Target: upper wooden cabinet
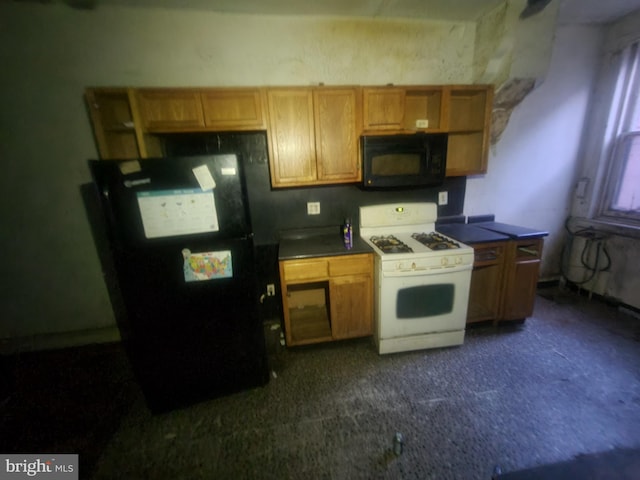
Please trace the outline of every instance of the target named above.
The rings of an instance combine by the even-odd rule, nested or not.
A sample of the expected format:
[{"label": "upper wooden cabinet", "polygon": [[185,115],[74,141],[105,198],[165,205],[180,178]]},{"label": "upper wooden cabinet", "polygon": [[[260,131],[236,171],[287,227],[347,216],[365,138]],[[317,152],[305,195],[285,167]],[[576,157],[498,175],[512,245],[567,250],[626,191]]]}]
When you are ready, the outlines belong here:
[{"label": "upper wooden cabinet", "polygon": [[313,93],[314,103],[314,113],[316,142],[315,140],[318,178],[321,182],[340,183],[357,181],[361,179],[359,149],[360,117],[361,113],[359,92],[355,88],[315,89]]},{"label": "upper wooden cabinet", "polygon": [[387,87],[368,87],[363,89],[363,128],[365,132],[373,134],[380,133],[410,133],[420,131],[443,131],[443,127],[446,110],[443,104],[443,88],[438,86],[389,86]]},{"label": "upper wooden cabinet", "polygon": [[140,89],[136,91],[137,106],[144,130],[150,132],[165,132],[211,130],[213,131],[264,130],[266,126],[263,104],[263,95],[259,88],[213,88],[211,89]]},{"label": "upper wooden cabinet", "polygon": [[490,135],[491,113],[493,94],[492,86],[485,85],[454,85],[452,86],[402,86],[368,87],[363,89],[363,133],[371,135],[390,134],[409,134],[420,131],[429,132],[443,132],[449,134],[446,176],[460,176],[486,173]]},{"label": "upper wooden cabinet", "polygon": [[445,97],[448,104],[447,121],[447,130],[449,134],[447,157],[447,176],[460,176],[486,173],[490,136],[490,131],[493,95],[492,87],[486,86],[453,86],[445,88]]},{"label": "upper wooden cabinet", "polygon": [[92,88],[86,90],[85,96],[93,125],[96,142],[101,159],[129,159],[139,157],[140,153],[138,147],[135,124],[131,107],[131,92],[124,88]]},{"label": "upper wooden cabinet", "polygon": [[205,126],[218,130],[266,130],[266,123],[263,105],[263,94],[261,90],[256,88],[230,88],[228,89],[210,89],[201,91],[201,97]]},{"label": "upper wooden cabinet", "polygon": [[493,90],[489,85],[472,85],[349,87],[236,88],[104,88],[88,89],[86,95],[101,158],[127,158],[162,155],[162,133],[178,132],[236,131],[267,130],[269,146],[271,185],[276,188],[361,182],[359,139],[361,135],[411,134],[417,132],[448,133],[447,176],[473,175],[486,173],[489,146]]},{"label": "upper wooden cabinet", "polygon": [[359,181],[361,177],[358,145],[361,113],[359,92],[358,88],[277,88],[267,90],[267,100],[269,115],[268,134],[269,138],[271,183],[274,188],[294,186],[346,183]]},{"label": "upper wooden cabinet", "polygon": [[160,132],[165,131],[188,130],[203,128],[205,126],[204,117],[200,96],[200,92],[188,89],[138,89],[136,93],[137,106],[144,130]]},{"label": "upper wooden cabinet", "polygon": [[364,130],[401,130],[404,117],[404,106],[405,92],[404,88],[388,87],[363,88],[363,126]]},{"label": "upper wooden cabinet", "polygon": [[270,155],[270,160],[269,164],[272,186],[290,186],[314,182],[317,178],[315,151],[315,135],[313,109],[313,97],[311,89],[272,89],[267,92],[267,97],[269,116],[269,127],[268,131]]}]

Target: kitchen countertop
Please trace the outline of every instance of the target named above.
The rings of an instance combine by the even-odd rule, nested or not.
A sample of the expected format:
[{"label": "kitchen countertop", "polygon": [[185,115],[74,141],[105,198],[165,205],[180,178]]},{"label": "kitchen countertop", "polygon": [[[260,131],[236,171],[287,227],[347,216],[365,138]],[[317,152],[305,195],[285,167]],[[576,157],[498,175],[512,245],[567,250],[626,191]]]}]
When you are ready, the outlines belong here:
[{"label": "kitchen countertop", "polygon": [[344,245],[340,226],[334,227],[324,227],[308,229],[290,230],[285,232],[281,232],[279,244],[279,260],[286,260],[319,257],[368,253],[372,253],[373,250],[359,235],[353,234],[353,248],[347,249]]},{"label": "kitchen countertop", "polygon": [[501,241],[506,241],[511,238],[507,235],[472,225],[461,223],[452,223],[448,224],[442,224],[437,226],[436,230],[441,233],[469,245],[480,243],[485,243]]},{"label": "kitchen countertop", "polygon": [[544,237],[550,234],[546,231],[497,222],[481,222],[479,223],[473,223],[474,226],[495,232],[504,234],[513,239],[527,239]]}]

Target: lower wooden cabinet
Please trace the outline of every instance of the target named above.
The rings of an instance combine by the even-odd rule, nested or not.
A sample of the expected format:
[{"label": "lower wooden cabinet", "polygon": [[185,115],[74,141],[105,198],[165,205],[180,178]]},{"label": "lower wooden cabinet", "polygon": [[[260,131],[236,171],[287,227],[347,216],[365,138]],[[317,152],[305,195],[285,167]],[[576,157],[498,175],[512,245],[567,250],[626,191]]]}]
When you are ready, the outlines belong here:
[{"label": "lower wooden cabinet", "polygon": [[497,319],[500,315],[502,292],[502,284],[505,260],[506,242],[485,243],[474,246],[474,266],[471,279],[467,318],[467,323],[478,322]]},{"label": "lower wooden cabinet", "polygon": [[474,246],[474,268],[472,272],[467,318],[467,324],[490,320],[495,322],[506,321],[523,321],[533,314],[543,243],[543,238],[526,239],[478,244]]},{"label": "lower wooden cabinet", "polygon": [[515,240],[508,242],[505,273],[503,299],[500,320],[523,320],[527,317],[531,316],[533,312],[543,244],[543,238],[526,240]]},{"label": "lower wooden cabinet", "polygon": [[373,254],[356,254],[305,259],[285,260],[279,262],[285,332],[287,345],[292,346],[331,341],[373,335]]}]

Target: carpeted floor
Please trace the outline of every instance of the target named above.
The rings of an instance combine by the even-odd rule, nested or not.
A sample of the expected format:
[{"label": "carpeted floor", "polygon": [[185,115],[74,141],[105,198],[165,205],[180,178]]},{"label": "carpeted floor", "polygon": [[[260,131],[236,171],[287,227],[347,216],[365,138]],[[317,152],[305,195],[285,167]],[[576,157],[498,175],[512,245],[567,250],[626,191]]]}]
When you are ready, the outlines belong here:
[{"label": "carpeted floor", "polygon": [[[72,351],[30,354],[4,360],[6,372],[14,384],[0,405],[1,451],[80,453],[82,479],[175,479],[490,479],[497,464],[504,474],[572,460],[575,456],[640,448],[640,320],[598,300],[550,289],[539,292],[534,316],[520,326],[480,326],[468,330],[464,346],[379,356],[369,338],[272,352],[272,378],[269,385],[155,417],[149,413],[118,344],[86,347]],[[405,441],[402,455],[394,455],[391,443],[396,432],[402,433]]]}]

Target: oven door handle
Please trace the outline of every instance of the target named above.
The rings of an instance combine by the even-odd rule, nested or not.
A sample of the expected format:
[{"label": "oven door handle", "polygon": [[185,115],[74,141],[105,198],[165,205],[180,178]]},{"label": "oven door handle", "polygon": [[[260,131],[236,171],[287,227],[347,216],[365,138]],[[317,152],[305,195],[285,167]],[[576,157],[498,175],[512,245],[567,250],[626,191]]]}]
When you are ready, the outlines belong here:
[{"label": "oven door handle", "polygon": [[436,267],[421,269],[402,270],[394,271],[383,271],[382,274],[385,277],[399,277],[418,276],[435,275],[457,273],[472,270],[473,266],[471,265],[453,265],[455,266],[441,267]]}]

